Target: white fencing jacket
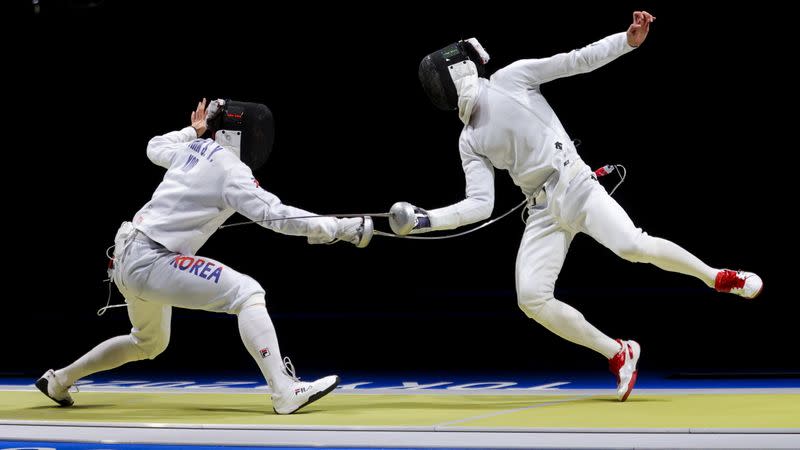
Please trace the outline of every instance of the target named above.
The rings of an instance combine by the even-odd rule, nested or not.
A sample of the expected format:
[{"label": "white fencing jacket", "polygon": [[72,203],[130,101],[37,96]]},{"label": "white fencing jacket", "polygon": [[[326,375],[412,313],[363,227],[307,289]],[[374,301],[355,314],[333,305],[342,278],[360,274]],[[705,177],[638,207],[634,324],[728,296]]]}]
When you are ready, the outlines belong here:
[{"label": "white fencing jacket", "polygon": [[[151,199],[133,218],[134,227],[173,252],[189,255],[194,255],[215,231],[236,211],[254,221],[295,216],[313,215],[307,211],[282,204],[278,197],[260,188],[249,167],[242,163],[232,151],[221,146],[211,139],[198,139],[192,126],[151,139],[147,148],[147,155],[152,162],[168,170],[163,180],[155,191]],[[310,243],[330,242],[334,239],[338,222],[333,218],[314,218],[258,222],[263,226],[283,234],[307,236]]]},{"label": "white fencing jacket", "polygon": [[456,204],[429,211],[432,230],[451,229],[488,218],[491,214],[494,202],[494,168],[506,170],[527,197],[534,193],[569,161],[579,157],[572,142],[553,110],[540,92],[540,85],[559,78],[592,71],[633,50],[627,42],[626,33],[622,31],[580,49],[546,58],[519,60],[499,70],[488,80],[476,77],[477,89],[460,87],[459,95],[465,92],[475,96],[475,101],[459,101],[460,108],[471,107],[471,111],[458,111],[465,124],[458,142],[466,181],[466,198]]}]

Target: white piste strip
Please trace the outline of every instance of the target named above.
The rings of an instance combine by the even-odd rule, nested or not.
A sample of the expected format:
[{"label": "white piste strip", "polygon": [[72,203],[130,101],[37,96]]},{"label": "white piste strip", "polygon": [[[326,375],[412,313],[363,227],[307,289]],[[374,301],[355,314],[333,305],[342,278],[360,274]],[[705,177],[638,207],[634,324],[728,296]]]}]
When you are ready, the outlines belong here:
[{"label": "white piste strip", "polygon": [[228,446],[286,446],[393,447],[397,446],[439,448],[443,447],[480,448],[494,447],[513,448],[551,447],[566,448],[688,448],[797,448],[799,435],[795,434],[732,432],[726,433],[659,432],[655,433],[637,432],[626,433],[612,432],[589,433],[583,432],[508,432],[448,431],[311,430],[251,429],[196,429],[189,433],[184,430],[153,428],[48,427],[34,426],[12,426],[0,425],[0,439],[95,443],[105,446],[133,443]]}]

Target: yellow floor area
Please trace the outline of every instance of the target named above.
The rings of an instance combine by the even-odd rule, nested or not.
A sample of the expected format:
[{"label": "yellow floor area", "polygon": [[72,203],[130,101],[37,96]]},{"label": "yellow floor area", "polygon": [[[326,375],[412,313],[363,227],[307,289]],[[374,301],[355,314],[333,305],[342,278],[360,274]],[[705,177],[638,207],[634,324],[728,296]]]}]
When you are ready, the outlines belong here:
[{"label": "yellow floor area", "polygon": [[274,414],[268,396],[263,394],[191,393],[116,393],[84,392],[73,394],[76,402],[73,407],[61,408],[38,392],[22,391],[2,391],[0,395],[0,420],[100,422],[293,425],[366,426],[424,426],[537,428],[544,427],[607,428],[800,428],[800,394],[699,394],[634,396],[622,404],[611,396],[459,395],[381,395],[331,394],[293,415],[281,416]]}]

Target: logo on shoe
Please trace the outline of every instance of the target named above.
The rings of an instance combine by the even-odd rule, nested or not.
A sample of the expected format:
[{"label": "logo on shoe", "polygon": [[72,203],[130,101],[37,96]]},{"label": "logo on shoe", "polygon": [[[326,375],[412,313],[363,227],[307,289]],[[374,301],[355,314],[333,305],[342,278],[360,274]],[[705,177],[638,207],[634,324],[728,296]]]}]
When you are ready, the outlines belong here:
[{"label": "logo on shoe", "polygon": [[270,352],[268,348],[263,348],[259,350],[259,352],[262,358],[264,358],[268,356],[270,356]]},{"label": "logo on shoe", "polygon": [[297,395],[301,394],[311,389],[309,388],[311,387],[299,387],[294,390],[294,394]]}]

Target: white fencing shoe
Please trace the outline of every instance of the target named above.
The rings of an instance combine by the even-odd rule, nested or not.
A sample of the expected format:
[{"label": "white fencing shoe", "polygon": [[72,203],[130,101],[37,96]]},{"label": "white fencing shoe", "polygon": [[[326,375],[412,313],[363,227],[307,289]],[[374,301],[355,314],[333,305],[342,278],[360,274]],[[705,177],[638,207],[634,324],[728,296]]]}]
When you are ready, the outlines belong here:
[{"label": "white fencing shoe", "polygon": [[68,390],[70,388],[62,386],[57,380],[54,371],[50,369],[36,381],[35,385],[41,392],[61,406],[65,407],[72,406],[74,402]]},{"label": "white fencing shoe", "polygon": [[758,296],[761,292],[763,288],[763,280],[757,275],[750,272],[740,271],[736,271],[724,269],[718,272],[715,281],[715,289],[720,292],[725,292],[735,294],[748,299],[752,299]]},{"label": "white fencing shoe", "polygon": [[638,375],[637,365],[640,354],[640,347],[638,343],[632,340],[624,341],[616,339],[622,345],[622,349],[613,357],[609,361],[609,370],[616,376],[618,384],[617,389],[617,395],[619,400],[623,402],[627,399],[633,388],[636,382]]},{"label": "white fencing shoe", "polygon": [[294,380],[284,391],[273,393],[272,398],[274,413],[281,414],[291,414],[297,411],[303,407],[321,398],[335,389],[340,380],[338,376],[334,375],[325,377],[312,382],[302,382],[295,375],[293,366],[288,357],[284,359],[284,365],[286,369],[286,374]]}]

